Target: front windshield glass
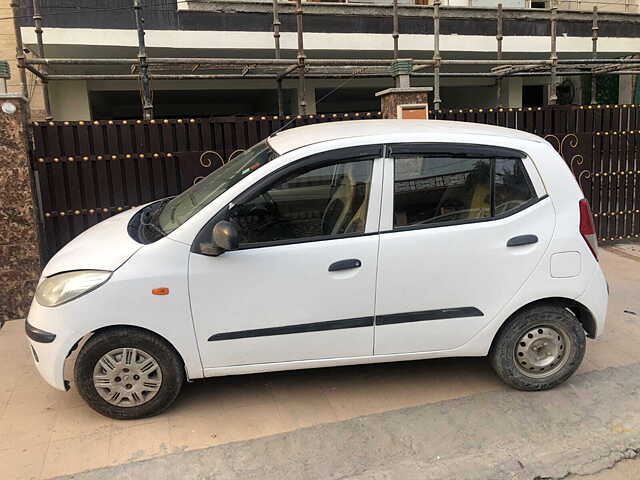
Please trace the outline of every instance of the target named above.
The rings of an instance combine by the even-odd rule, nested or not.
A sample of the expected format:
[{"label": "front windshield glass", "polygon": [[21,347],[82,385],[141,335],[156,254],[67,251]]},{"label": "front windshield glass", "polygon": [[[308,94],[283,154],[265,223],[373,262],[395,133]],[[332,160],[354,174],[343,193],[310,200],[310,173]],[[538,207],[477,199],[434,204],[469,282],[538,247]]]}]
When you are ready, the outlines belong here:
[{"label": "front windshield glass", "polygon": [[157,217],[157,225],[164,234],[170,233],[227,190],[251,173],[276,157],[277,153],[270,148],[265,140],[245,151],[197,183],[163,205]]}]

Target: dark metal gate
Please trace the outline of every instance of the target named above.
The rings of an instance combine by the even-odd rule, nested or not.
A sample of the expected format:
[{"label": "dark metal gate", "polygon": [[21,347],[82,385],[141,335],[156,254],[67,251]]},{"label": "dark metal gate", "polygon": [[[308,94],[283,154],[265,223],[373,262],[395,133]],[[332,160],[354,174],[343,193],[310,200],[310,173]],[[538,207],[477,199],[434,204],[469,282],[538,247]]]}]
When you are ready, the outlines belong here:
[{"label": "dark metal gate", "polygon": [[45,239],[45,261],[71,239],[98,222],[131,207],[179,193],[244,150],[283,127],[291,128],[308,124],[346,120],[379,118],[379,112],[366,112],[302,116],[220,117],[205,119],[188,119],[52,122],[34,122],[32,163],[38,188],[41,217]]},{"label": "dark metal gate", "polygon": [[[180,192],[242,151],[285,125],[289,128],[319,122],[379,118],[379,112],[330,114],[301,117],[225,117],[206,119],[186,119],[74,122],[37,122],[33,124],[33,146],[32,165],[39,188],[39,199],[46,245],[45,256],[49,258],[72,238],[96,223],[123,210]],[[525,130],[547,139],[560,152],[578,180],[593,208],[600,241],[607,242],[640,237],[640,105],[600,105],[519,109],[495,109],[451,110],[435,113],[438,119],[483,123]]]}]

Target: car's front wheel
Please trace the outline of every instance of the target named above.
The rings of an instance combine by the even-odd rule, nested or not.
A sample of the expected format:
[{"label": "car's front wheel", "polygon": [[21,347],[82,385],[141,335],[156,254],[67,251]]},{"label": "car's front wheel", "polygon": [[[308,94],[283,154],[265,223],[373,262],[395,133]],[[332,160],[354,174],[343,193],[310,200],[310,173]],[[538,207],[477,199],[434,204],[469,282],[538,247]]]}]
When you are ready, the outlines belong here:
[{"label": "car's front wheel", "polygon": [[130,328],[116,328],[95,334],[87,341],[79,353],[75,365],[75,382],[83,399],[96,411],[106,416],[117,419],[132,419],[152,416],[161,412],[171,405],[179,393],[184,380],[184,368],[178,354],[169,344],[159,337],[147,331]]},{"label": "car's front wheel", "polygon": [[583,359],[586,346],[586,336],[583,327],[576,317],[564,307],[551,304],[535,306],[518,313],[505,324],[495,341],[490,354],[491,363],[498,376],[506,383],[519,390],[545,390],[550,389],[566,381],[579,367]]}]

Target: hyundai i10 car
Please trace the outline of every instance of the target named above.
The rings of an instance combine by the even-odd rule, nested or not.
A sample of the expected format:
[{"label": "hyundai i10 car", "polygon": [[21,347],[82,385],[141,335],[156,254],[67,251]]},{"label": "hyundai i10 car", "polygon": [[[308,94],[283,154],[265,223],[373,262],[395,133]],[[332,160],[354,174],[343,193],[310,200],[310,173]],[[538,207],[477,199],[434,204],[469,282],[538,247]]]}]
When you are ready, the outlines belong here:
[{"label": "hyundai i10 car", "polygon": [[[44,268],[25,326],[33,357],[41,376],[56,389],[68,390],[72,384],[93,409],[109,417],[125,419],[156,415],[176,400],[184,381],[226,375],[444,357],[488,357],[499,378],[520,390],[545,390],[562,383],[574,373],[584,357],[586,338],[597,338],[603,331],[608,298],[606,281],[599,266],[595,229],[589,205],[568,166],[547,141],[528,133],[485,125],[439,121],[367,120],[312,125],[279,132],[243,152],[181,194],[121,213],[85,231],[60,250]],[[73,379],[64,377],[64,362],[77,347]]]}]

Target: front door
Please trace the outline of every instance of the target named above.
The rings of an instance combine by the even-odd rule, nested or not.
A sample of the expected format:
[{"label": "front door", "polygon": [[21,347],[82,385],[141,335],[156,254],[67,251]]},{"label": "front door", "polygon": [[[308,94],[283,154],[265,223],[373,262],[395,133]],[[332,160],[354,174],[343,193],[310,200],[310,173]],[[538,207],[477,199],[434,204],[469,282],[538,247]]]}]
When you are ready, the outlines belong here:
[{"label": "front door", "polygon": [[550,199],[535,190],[528,174],[538,175],[529,160],[505,149],[480,148],[472,146],[440,146],[433,152],[428,145],[390,146],[391,158],[386,158],[376,311],[375,355],[453,350],[465,344],[482,329],[515,294],[533,271],[547,247],[554,229],[555,215]]},{"label": "front door", "polygon": [[215,257],[196,253],[190,254],[189,283],[193,318],[204,368],[209,368],[372,355],[375,287],[379,238],[377,234],[382,183],[382,159],[341,157],[334,152],[329,163],[321,154],[317,163],[311,158],[299,163],[305,166],[284,174],[277,174],[246,201],[232,207],[228,219],[235,223],[240,233],[240,248]]}]

